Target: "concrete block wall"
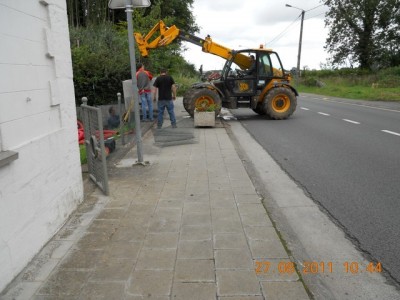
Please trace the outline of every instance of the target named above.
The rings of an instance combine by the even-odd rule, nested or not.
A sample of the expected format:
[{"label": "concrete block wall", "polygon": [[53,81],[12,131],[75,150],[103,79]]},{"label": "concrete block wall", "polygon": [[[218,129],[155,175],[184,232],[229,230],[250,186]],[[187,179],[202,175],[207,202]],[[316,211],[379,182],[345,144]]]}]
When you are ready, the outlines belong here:
[{"label": "concrete block wall", "polygon": [[0,168],[0,292],[19,273],[66,221],[71,213],[83,199],[83,190],[78,143],[71,57],[65,0],[0,0],[0,151],[13,151],[18,153],[18,158]]}]

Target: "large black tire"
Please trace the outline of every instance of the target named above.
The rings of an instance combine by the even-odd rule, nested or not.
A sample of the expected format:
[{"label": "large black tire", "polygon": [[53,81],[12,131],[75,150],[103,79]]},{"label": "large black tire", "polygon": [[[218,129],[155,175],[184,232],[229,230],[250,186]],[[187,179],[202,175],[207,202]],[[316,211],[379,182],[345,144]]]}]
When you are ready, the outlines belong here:
[{"label": "large black tire", "polygon": [[296,108],[297,104],[297,100],[296,96],[293,91],[289,88],[285,87],[278,87],[270,90],[267,94],[264,99],[264,110],[267,115],[271,118],[277,120],[287,119],[289,117],[293,114]]},{"label": "large black tire", "polygon": [[197,103],[201,101],[208,101],[208,103],[218,105],[219,107],[215,112],[216,116],[218,115],[221,109],[221,103],[222,103],[221,99],[216,91],[213,91],[207,88],[192,88],[185,93],[183,100],[183,105],[186,111],[193,117],[194,115],[194,111]]},{"label": "large black tire", "polygon": [[253,109],[254,112],[260,115],[264,115],[266,114],[264,109],[262,103],[259,102],[259,104],[258,102],[256,108]]}]

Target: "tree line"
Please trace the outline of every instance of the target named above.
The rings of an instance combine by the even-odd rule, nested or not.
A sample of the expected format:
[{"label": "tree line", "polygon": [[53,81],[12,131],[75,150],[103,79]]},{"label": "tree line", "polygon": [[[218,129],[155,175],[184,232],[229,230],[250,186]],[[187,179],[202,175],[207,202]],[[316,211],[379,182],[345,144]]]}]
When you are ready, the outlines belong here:
[{"label": "tree line", "polygon": [[371,70],[400,66],[400,0],[323,0],[322,2],[330,8],[326,15],[325,23],[329,30],[329,34],[326,43],[325,49],[332,55],[331,59],[332,65],[340,66],[345,64],[352,66],[357,66],[363,69]]},{"label": "tree line", "polygon": [[[109,10],[108,5],[109,0],[67,0],[67,10],[70,29],[70,38],[76,100],[76,104],[80,106],[83,95],[89,98],[89,104],[100,105],[115,102],[117,93],[122,91],[122,81],[131,78],[129,56],[126,15],[125,10]],[[192,4],[194,0],[151,0],[152,5],[148,8],[135,9],[133,13],[134,32],[146,33],[162,18],[168,26],[174,24],[186,31],[193,33],[197,32],[198,28],[192,13]],[[182,57],[182,45],[178,41],[170,46],[154,50],[149,58],[143,58],[136,52],[137,63],[142,62],[150,72],[157,73],[162,68],[167,68],[171,74],[193,77],[198,76],[195,66],[186,62]]]},{"label": "tree line", "polygon": [[[75,90],[78,105],[82,96],[87,96],[91,104],[101,104],[115,101],[116,93],[121,91],[121,81],[125,80],[130,78],[129,56],[126,23],[126,14],[124,10],[109,10],[108,5],[109,0],[67,0],[67,10],[70,29],[71,48],[73,65]],[[331,68],[339,68],[344,66],[372,70],[400,66],[400,0],[321,0],[329,9],[325,17],[325,24],[329,30],[325,48],[331,56],[327,65]],[[151,0],[151,7],[135,9],[133,16],[134,30],[146,34],[161,18],[168,25],[174,24],[184,31],[195,34],[199,29],[192,12],[193,0]],[[162,67],[168,68],[172,74],[179,74],[185,76],[198,76],[194,65],[187,63],[182,56],[184,49],[178,40],[170,46],[154,50],[149,58],[143,61],[138,52],[136,56],[151,72],[157,72]]]}]

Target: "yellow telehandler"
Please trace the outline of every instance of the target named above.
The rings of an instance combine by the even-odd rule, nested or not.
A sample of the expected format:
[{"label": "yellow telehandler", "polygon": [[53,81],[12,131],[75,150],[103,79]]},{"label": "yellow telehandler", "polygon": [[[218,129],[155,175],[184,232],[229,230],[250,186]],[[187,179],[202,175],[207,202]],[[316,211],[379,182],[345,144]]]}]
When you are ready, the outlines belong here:
[{"label": "yellow telehandler", "polygon": [[[213,76],[213,80],[194,84],[185,94],[183,100],[184,108],[193,117],[195,108],[200,103],[208,105],[215,104],[219,107],[224,107],[233,109],[241,107],[249,108],[261,115],[266,115],[273,119],[285,119],[292,115],[296,108],[298,92],[290,83],[291,79],[290,74],[286,73],[277,53],[262,46],[256,49],[233,50],[213,42],[210,36],[203,39],[178,29],[175,25],[168,27],[160,20],[144,37],[139,33],[134,34],[141,55],[146,58],[149,54],[149,50],[168,45],[177,38],[187,41],[202,47],[203,52],[213,54],[225,59],[226,63],[218,77]],[[215,112],[218,114],[220,110]]]}]

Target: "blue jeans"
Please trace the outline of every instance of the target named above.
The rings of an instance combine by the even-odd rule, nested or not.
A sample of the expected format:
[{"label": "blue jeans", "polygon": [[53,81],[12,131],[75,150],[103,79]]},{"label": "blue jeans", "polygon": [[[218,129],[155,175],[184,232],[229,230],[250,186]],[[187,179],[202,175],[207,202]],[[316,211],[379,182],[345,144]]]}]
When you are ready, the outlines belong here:
[{"label": "blue jeans", "polygon": [[176,120],[174,112],[174,105],[173,100],[159,100],[158,103],[158,119],[157,126],[160,127],[162,126],[163,122],[163,116],[165,108],[167,109],[170,118],[171,124],[172,126],[176,125]]},{"label": "blue jeans", "polygon": [[153,106],[151,92],[145,92],[140,95],[142,107],[142,119],[145,120],[147,119],[147,107],[148,109],[149,119],[152,120],[153,120]]}]

